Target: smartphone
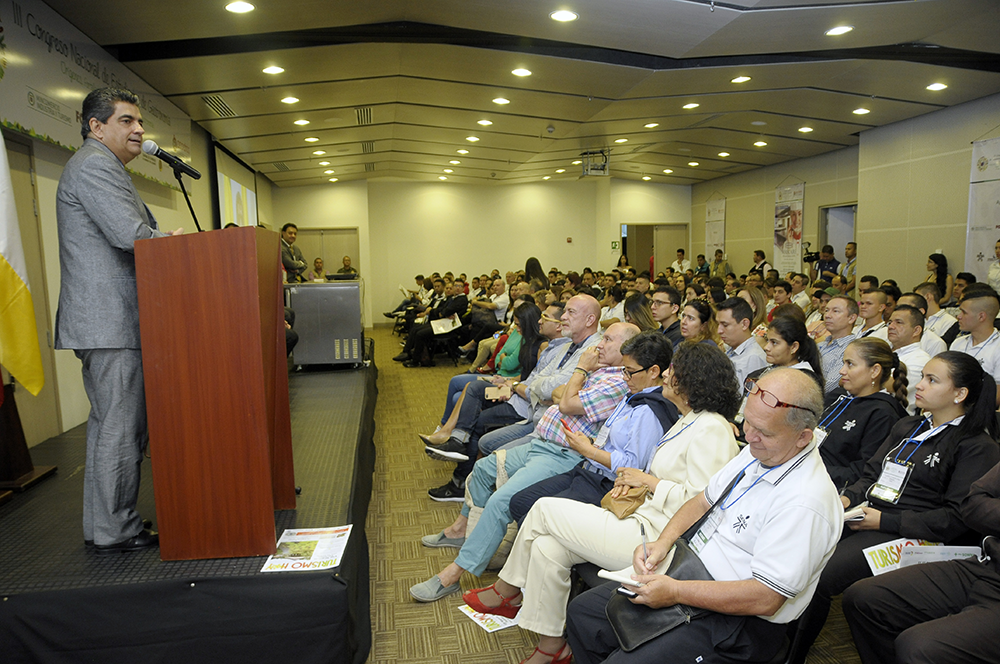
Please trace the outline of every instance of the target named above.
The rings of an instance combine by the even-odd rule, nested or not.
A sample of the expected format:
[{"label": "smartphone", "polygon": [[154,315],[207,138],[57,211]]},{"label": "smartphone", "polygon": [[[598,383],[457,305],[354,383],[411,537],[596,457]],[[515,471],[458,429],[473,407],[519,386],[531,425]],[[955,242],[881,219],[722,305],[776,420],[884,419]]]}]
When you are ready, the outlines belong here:
[{"label": "smartphone", "polygon": [[624,586],[621,586],[616,589],[616,593],[630,598],[634,598],[638,597],[637,593]]},{"label": "smartphone", "polygon": [[564,418],[560,418],[560,421],[564,428],[568,430],[571,430],[570,426]]},{"label": "smartphone", "polygon": [[484,392],[485,399],[490,400],[496,400],[502,398],[509,398],[511,395],[511,391],[508,385],[499,386],[487,387]]}]

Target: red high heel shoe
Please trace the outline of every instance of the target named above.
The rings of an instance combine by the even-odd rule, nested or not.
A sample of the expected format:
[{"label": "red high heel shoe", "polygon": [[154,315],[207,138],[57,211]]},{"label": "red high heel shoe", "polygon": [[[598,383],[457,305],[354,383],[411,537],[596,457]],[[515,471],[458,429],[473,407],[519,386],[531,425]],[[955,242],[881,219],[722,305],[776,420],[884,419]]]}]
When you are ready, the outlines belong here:
[{"label": "red high heel shoe", "polygon": [[[519,590],[515,595],[508,597],[504,597],[496,590],[495,583],[487,587],[471,590],[463,594],[463,598],[468,605],[477,612],[503,616],[511,619],[515,617],[520,609],[520,605],[512,605],[511,601],[520,598],[522,594]],[[480,592],[491,591],[501,598],[501,604],[495,607],[488,607],[481,602],[478,597]]]},{"label": "red high heel shoe", "polygon": [[567,648],[569,644],[565,644],[555,653],[549,653],[541,650],[540,648],[536,647],[531,655],[520,663],[524,664],[535,654],[533,653],[538,652],[548,657],[552,658],[549,664],[570,664],[572,657],[572,651],[568,652],[564,657],[559,657]]}]

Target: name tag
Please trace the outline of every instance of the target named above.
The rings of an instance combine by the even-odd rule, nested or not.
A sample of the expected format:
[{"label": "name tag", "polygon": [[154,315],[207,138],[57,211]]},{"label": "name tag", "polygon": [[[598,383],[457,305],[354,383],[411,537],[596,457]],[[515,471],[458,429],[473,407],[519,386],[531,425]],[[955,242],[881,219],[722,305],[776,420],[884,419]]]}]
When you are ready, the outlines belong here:
[{"label": "name tag", "polygon": [[825,428],[821,427],[816,427],[813,431],[813,439],[816,441],[817,447],[821,446],[825,440],[828,435],[828,433]]},{"label": "name tag", "polygon": [[610,431],[610,427],[606,426],[602,426],[596,438],[593,442],[594,447],[599,448],[603,448],[607,441],[609,436]]},{"label": "name tag", "polygon": [[723,511],[714,508],[706,520],[692,538],[689,544],[692,550],[700,554],[707,545],[709,540],[717,530],[724,516]]},{"label": "name tag", "polygon": [[891,461],[886,463],[880,476],[870,491],[870,496],[896,505],[913,469],[913,465],[908,463],[904,464]]}]

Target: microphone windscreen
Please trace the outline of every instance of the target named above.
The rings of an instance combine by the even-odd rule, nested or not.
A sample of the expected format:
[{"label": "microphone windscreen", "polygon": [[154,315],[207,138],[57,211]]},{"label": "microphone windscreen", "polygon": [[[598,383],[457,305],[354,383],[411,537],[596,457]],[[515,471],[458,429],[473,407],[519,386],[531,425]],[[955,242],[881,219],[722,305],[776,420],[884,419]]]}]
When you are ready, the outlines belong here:
[{"label": "microphone windscreen", "polygon": [[147,154],[155,156],[159,149],[158,145],[154,141],[150,140],[145,140],[142,145],[142,151]]}]

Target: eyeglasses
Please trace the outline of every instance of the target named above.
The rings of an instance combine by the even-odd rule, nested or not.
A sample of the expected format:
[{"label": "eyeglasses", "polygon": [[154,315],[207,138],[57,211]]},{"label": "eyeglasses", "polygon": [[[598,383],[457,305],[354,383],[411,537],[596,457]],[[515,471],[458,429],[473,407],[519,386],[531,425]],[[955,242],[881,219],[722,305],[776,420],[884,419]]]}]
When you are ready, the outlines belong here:
[{"label": "eyeglasses", "polygon": [[635,374],[643,372],[648,370],[652,365],[651,366],[630,371],[630,370],[623,366],[621,367],[622,373],[627,380],[632,378]]},{"label": "eyeglasses", "polygon": [[747,378],[744,384],[745,388],[750,395],[754,395],[759,394],[762,402],[767,406],[771,408],[792,408],[805,410],[818,416],[812,409],[794,404],[781,401],[772,393],[759,387],[756,381],[752,378]]},{"label": "eyeglasses", "polygon": [[668,306],[672,304],[672,302],[664,300],[658,300],[654,298],[650,300],[650,307]]}]

